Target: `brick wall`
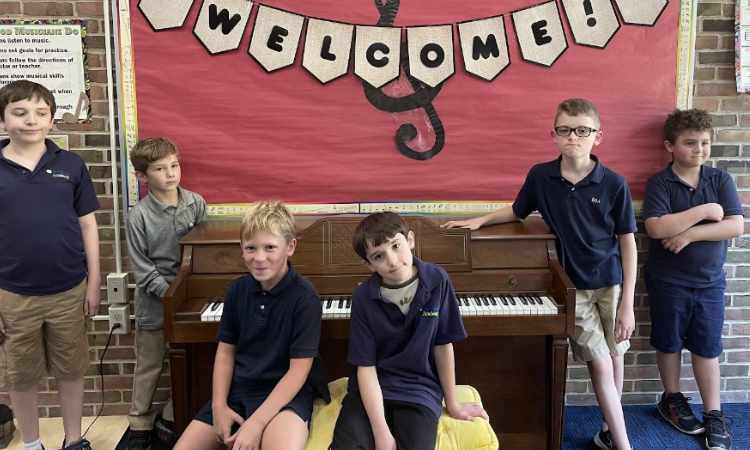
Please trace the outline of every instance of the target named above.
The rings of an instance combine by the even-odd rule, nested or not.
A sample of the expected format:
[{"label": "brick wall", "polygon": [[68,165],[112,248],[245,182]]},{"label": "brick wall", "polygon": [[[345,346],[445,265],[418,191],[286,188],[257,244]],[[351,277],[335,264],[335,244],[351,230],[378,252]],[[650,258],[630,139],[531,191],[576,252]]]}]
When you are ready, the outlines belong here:
[{"label": "brick wall", "polygon": [[[750,129],[750,95],[736,94],[734,59],[734,30],[735,0],[699,0],[698,8],[693,106],[712,112],[716,131],[713,140],[711,165],[728,170],[736,180],[746,217],[750,217]],[[723,335],[724,354],[720,355],[722,402],[750,402],[750,237],[744,236],[734,240],[731,244],[727,260],[726,318]],[[639,278],[636,290],[635,308],[637,329],[631,341],[631,349],[625,356],[625,375],[623,402],[633,404],[654,404],[662,391],[653,349],[649,346],[650,323],[647,298],[642,278],[642,267],[639,263]],[[567,389],[567,404],[595,404],[595,398],[586,368],[570,359]],[[689,362],[689,353],[683,352],[682,389],[696,400],[700,399]],[[648,242],[640,222],[638,236],[639,262],[646,261]]]},{"label": "brick wall", "polygon": [[[745,206],[750,208],[750,96],[734,93],[734,0],[699,0],[699,6],[694,105],[711,111],[715,116],[717,130],[713,147],[713,165],[726,169],[735,176]],[[96,1],[14,1],[0,0],[0,17],[23,18],[77,18],[85,20],[89,32],[86,39],[87,75],[91,81],[92,121],[82,124],[58,124],[57,131],[68,135],[71,149],[88,163],[102,207],[97,216],[100,229],[102,275],[115,271],[112,183],[110,172],[109,138],[102,2]],[[750,238],[742,237],[733,242],[728,256],[727,317],[724,332],[725,352],[721,355],[722,397],[724,401],[750,401]],[[624,403],[654,403],[661,390],[654,354],[648,343],[649,329],[647,303],[643,283],[639,282],[636,294],[636,317],[638,325],[626,363]],[[124,336],[114,336],[103,367],[106,390],[104,414],[126,414],[129,408],[134,365],[133,334]],[[96,413],[100,400],[100,381],[98,375],[98,362],[106,341],[107,322],[92,322],[89,335],[91,366],[86,378],[84,415]],[[585,368],[570,361],[567,401],[571,404],[594,403],[594,394]],[[40,385],[40,412],[42,416],[60,416],[54,379],[47,379]],[[693,392],[697,390],[689,366],[685,366],[683,384],[686,391]],[[162,402],[168,394],[168,377],[164,376],[156,398]],[[637,236],[641,260],[645,259],[647,244],[644,234]],[[7,395],[0,393],[0,402],[8,403]],[[99,311],[106,314],[106,304]],[[123,241],[123,256],[127,252]]]}]

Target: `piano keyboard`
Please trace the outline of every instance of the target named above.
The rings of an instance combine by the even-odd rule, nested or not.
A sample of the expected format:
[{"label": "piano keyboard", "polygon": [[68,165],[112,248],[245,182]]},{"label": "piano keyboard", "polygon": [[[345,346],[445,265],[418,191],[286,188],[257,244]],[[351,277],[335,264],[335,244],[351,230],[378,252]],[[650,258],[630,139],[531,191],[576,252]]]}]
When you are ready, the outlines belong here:
[{"label": "piano keyboard", "polygon": [[[459,294],[457,298],[460,312],[462,316],[529,316],[552,315],[558,314],[557,304],[549,297],[530,294],[489,294],[477,293],[475,294]],[[320,296],[323,308],[322,316],[323,320],[336,319],[348,319],[351,311],[351,296]],[[201,322],[219,322],[223,311],[223,303],[221,298],[212,298],[210,302],[204,305],[201,311]]]}]

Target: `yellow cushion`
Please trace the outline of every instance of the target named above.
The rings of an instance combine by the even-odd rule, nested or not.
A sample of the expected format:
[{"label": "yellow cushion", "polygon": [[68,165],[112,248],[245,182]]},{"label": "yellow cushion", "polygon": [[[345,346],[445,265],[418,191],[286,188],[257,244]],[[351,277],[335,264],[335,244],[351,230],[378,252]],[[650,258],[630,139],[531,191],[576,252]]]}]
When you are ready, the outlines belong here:
[{"label": "yellow cushion", "polygon": [[[444,410],[438,425],[436,450],[498,450],[499,446],[498,440],[488,421],[481,419],[475,419],[471,421],[462,421],[451,418]],[[326,450],[332,441],[334,428],[341,406],[342,401],[347,391],[347,378],[340,378],[329,383],[331,402],[327,404],[319,399],[315,401],[310,433],[305,450]],[[456,394],[459,402],[481,402],[479,394],[473,387],[466,385],[458,385]]]}]

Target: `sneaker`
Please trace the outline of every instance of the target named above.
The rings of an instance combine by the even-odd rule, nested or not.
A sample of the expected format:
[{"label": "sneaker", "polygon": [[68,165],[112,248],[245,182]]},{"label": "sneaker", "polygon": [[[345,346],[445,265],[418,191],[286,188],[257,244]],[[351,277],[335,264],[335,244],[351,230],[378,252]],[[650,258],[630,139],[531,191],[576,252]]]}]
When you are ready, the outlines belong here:
[{"label": "sneaker", "polygon": [[13,419],[13,411],[6,405],[0,403],[0,449],[6,448],[13,439],[14,433],[16,428]]},{"label": "sneaker", "polygon": [[174,422],[166,420],[160,414],[156,419],[154,425],[154,431],[158,440],[162,442],[167,448],[172,448],[176,442],[177,437],[174,428]]},{"label": "sneaker", "polygon": [[703,425],[694,415],[688,403],[689,398],[678,392],[679,393],[663,393],[660,401],[657,406],[657,410],[663,418],[681,432],[692,435],[704,433],[705,429]]},{"label": "sneaker", "polygon": [[150,450],[152,441],[152,430],[136,430],[128,429],[127,446],[127,450]]},{"label": "sneaker", "polygon": [[613,450],[614,446],[613,445],[611,434],[609,430],[605,431],[601,430],[595,435],[593,439],[594,444],[599,448],[603,450]]},{"label": "sneaker", "polygon": [[77,442],[73,444],[67,446],[64,446],[65,443],[65,439],[63,442],[63,446],[61,450],[93,450],[89,441],[85,439],[82,439]]},{"label": "sneaker", "polygon": [[725,417],[722,411],[713,410],[703,414],[706,431],[706,447],[710,450],[731,450],[731,435],[727,426]]}]

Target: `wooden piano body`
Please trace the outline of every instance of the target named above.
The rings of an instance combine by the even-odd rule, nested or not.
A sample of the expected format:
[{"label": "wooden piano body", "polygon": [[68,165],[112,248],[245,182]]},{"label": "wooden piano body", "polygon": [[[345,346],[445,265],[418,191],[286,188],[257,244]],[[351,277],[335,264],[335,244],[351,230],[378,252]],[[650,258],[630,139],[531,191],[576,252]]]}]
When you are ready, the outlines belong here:
[{"label": "wooden piano body", "polygon": [[[556,259],[554,238],[540,219],[531,217],[528,221],[493,226],[472,232],[461,229],[442,230],[438,227],[447,217],[406,216],[416,235],[415,255],[427,261],[438,263],[449,272],[457,293],[529,293],[549,296],[558,304],[558,313],[553,315],[463,316],[469,339],[455,345],[456,375],[458,384],[471,384],[479,390],[503,449],[511,450],[560,449],[568,348],[567,339],[574,331],[575,290]],[[239,219],[203,222],[182,239],[182,264],[176,279],[165,296],[165,332],[169,341],[172,391],[177,431],[181,432],[198,409],[210,399],[212,370],[218,323],[200,321],[200,311],[209,299],[223,296],[226,286],[235,278],[247,272],[240,257]],[[362,216],[300,216],[296,218],[299,242],[292,261],[296,270],[312,282],[320,295],[350,295],[356,285],[371,274],[351,247],[351,235]],[[348,319],[323,320],[320,354],[331,379],[349,375],[351,370],[346,362],[348,330]]]}]

